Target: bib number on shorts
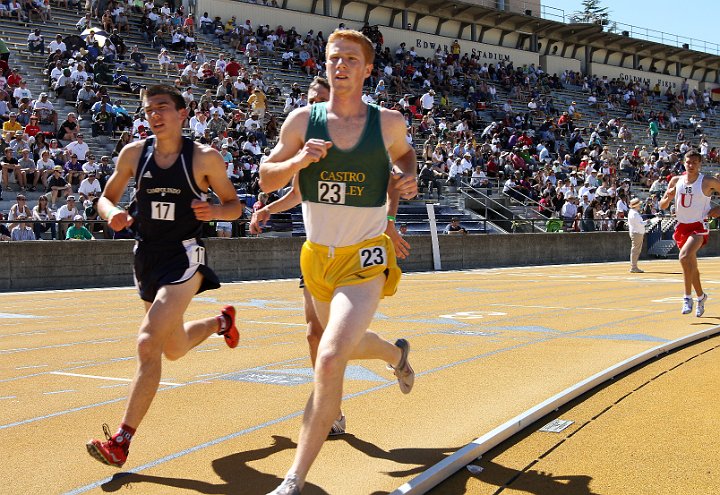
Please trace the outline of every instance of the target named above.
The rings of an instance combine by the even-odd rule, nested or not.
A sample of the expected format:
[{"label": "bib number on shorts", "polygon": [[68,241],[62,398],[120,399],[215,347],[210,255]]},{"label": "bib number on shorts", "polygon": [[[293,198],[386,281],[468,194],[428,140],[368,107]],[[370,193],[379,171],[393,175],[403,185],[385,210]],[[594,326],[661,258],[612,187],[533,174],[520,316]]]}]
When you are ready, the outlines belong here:
[{"label": "bib number on shorts", "polygon": [[346,186],[345,182],[338,182],[318,181],[318,201],[322,203],[335,204],[345,204]]},{"label": "bib number on shorts", "polygon": [[192,245],[187,249],[187,253],[190,264],[195,264],[204,265],[206,264],[205,249],[203,246],[196,245]]},{"label": "bib number on shorts", "polygon": [[175,220],[175,202],[163,202],[151,201],[151,218],[154,220],[171,221]]},{"label": "bib number on shorts", "polygon": [[387,265],[387,259],[385,247],[381,246],[376,246],[374,247],[363,248],[359,250],[361,267],[366,268],[378,265]]}]

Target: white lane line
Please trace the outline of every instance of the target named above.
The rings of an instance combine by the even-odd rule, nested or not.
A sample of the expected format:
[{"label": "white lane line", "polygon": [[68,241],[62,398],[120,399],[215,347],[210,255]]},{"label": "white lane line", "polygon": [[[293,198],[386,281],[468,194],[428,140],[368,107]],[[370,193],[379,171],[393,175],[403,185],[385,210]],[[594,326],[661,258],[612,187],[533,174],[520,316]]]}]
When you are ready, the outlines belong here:
[{"label": "white lane line", "polygon": [[198,352],[213,352],[221,350],[218,348],[211,348],[209,349],[202,349],[195,351]]},{"label": "white lane line", "polygon": [[31,332],[24,332],[9,334],[0,335],[0,338],[11,337],[25,336],[38,335],[42,335],[48,333],[45,331],[33,331]]},{"label": "white lane line", "polygon": [[49,366],[47,364],[43,364],[41,365],[23,366],[14,368],[17,370],[32,369],[47,367]]},{"label": "white lane line", "polygon": [[3,396],[5,397],[0,397],[0,400],[3,400],[14,399],[17,397],[15,396]]},{"label": "white lane line", "polygon": [[75,392],[75,390],[69,389],[65,390],[53,391],[46,392],[43,392],[43,395],[51,395],[55,394],[68,393]]},{"label": "white lane line", "polygon": [[642,309],[610,308],[586,307],[566,307],[542,305],[520,305],[497,303],[493,303],[488,306],[510,307],[540,309],[549,309],[572,310],[581,310],[604,311],[619,311],[630,312],[653,313],[663,313],[665,312],[660,310]]},{"label": "white lane line", "polygon": [[292,326],[306,327],[307,325],[308,324],[292,323],[277,322],[269,321],[261,321],[247,320],[243,320],[243,323],[253,323],[271,325]]},{"label": "white lane line", "polygon": [[126,387],[130,384],[126,383],[119,383],[121,384],[107,385],[103,385],[99,387],[104,389],[122,387]]},{"label": "white lane line", "polygon": [[[96,379],[113,381],[132,382],[132,379],[101,376],[93,375],[81,374],[62,372],[50,372],[49,374],[74,377]],[[167,382],[160,382],[161,385],[172,386],[179,386],[182,384]]]}]

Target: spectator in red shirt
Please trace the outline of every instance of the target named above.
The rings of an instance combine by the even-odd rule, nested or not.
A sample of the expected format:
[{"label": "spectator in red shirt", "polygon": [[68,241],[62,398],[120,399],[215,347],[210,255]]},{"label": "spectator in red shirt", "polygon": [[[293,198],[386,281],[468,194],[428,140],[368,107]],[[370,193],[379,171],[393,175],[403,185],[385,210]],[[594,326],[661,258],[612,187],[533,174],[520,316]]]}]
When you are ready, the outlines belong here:
[{"label": "spectator in red shirt", "polygon": [[19,69],[15,68],[16,69],[13,69],[11,74],[7,79],[7,83],[9,87],[14,88],[19,87],[23,79],[21,73],[20,75]]},{"label": "spectator in red shirt", "polygon": [[41,129],[38,124],[39,119],[36,115],[32,115],[29,119],[29,123],[25,127],[24,131],[29,137],[33,137],[41,131]]},{"label": "spectator in red shirt", "polygon": [[241,68],[241,64],[237,62],[236,58],[232,57],[225,67],[225,73],[233,77],[237,77]]}]

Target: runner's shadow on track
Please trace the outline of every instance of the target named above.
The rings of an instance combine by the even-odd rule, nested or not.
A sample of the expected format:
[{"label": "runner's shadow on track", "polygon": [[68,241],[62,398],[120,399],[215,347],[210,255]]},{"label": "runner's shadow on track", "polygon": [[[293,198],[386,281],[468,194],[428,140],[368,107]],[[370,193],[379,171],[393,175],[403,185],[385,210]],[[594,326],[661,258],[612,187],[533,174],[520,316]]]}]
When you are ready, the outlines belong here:
[{"label": "runner's shadow on track", "polygon": [[378,447],[374,444],[361,439],[351,434],[345,434],[329,440],[332,441],[344,441],[354,448],[373,458],[390,460],[399,464],[405,464],[412,465],[412,468],[389,472],[385,473],[390,476],[400,478],[418,474],[424,471],[447,455],[451,454],[463,447],[449,447],[445,449],[429,448],[405,448],[393,449],[386,451]]},{"label": "runner's shadow on track", "polygon": [[[493,462],[482,460],[483,471],[476,476],[464,469],[454,475],[452,486],[442,485],[434,493],[445,495],[463,495],[467,493],[465,488],[470,477],[476,477],[489,484],[500,487],[511,485],[513,489],[537,495],[596,495],[589,488],[591,477],[582,475],[568,476],[555,476],[551,474],[533,470],[521,471],[505,467]],[[444,458],[460,449],[460,447],[450,447],[445,449],[427,448],[403,448],[386,451],[369,442],[352,435],[346,434],[333,439],[332,441],[345,441],[351,446],[371,457],[385,459],[399,463],[414,465],[410,469],[387,472],[388,476],[402,478],[420,474]],[[369,495],[388,495],[387,491],[376,491]]]},{"label": "runner's shadow on track", "polygon": [[[460,495],[468,493],[467,489],[468,481],[472,478],[477,479],[488,485],[500,487],[496,493],[501,492],[503,488],[509,488],[515,492],[519,492],[538,495],[600,495],[591,491],[589,485],[593,478],[585,475],[572,475],[564,476],[530,469],[522,470],[513,469],[483,458],[475,463],[483,468],[482,472],[474,474],[466,469],[462,469],[452,476],[452,482],[443,484],[428,493],[432,495]],[[381,495],[377,493],[371,495]]]},{"label": "runner's shadow on track", "polygon": [[[215,472],[224,482],[218,484],[199,480],[147,475],[136,473],[120,473],[115,475],[112,480],[101,486],[104,492],[114,492],[124,488],[136,488],[142,493],[141,483],[148,483],[189,490],[209,495],[226,494],[263,495],[273,490],[282,482],[282,478],[266,473],[261,472],[249,466],[248,463],[268,457],[285,450],[293,449],[297,447],[296,443],[286,437],[273,435],[274,442],[270,446],[254,450],[234,454],[213,460],[212,465]],[[309,495],[328,495],[325,491],[309,483],[304,487],[303,492]]]}]

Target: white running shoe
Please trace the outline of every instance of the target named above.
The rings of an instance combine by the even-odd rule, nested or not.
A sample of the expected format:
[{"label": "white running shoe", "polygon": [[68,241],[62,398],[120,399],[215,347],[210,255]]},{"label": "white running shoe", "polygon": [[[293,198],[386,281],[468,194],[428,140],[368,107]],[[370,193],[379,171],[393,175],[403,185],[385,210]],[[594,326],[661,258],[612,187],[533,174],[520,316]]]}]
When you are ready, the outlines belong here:
[{"label": "white running shoe", "polygon": [[687,314],[691,313],[693,306],[693,301],[692,297],[684,297],[683,299],[683,303],[682,314]]},{"label": "white running shoe", "polygon": [[389,369],[393,370],[395,376],[397,377],[399,386],[403,394],[407,394],[412,390],[414,383],[415,373],[408,361],[408,356],[410,349],[409,343],[404,339],[398,339],[395,344],[396,346],[400,348],[402,352],[400,361],[397,367],[395,367],[388,365]]},{"label": "white running shoe", "polygon": [[345,415],[341,414],[340,418],[336,419],[333,423],[330,431],[328,436],[335,436],[344,434],[346,430],[346,419]]},{"label": "white running shoe", "polygon": [[702,297],[697,299],[697,302],[696,317],[700,317],[704,314],[705,308],[705,303],[708,297],[706,293],[704,293]]},{"label": "white running shoe", "polygon": [[301,491],[298,485],[297,475],[291,475],[286,477],[280,485],[276,489],[266,495],[300,495]]}]

